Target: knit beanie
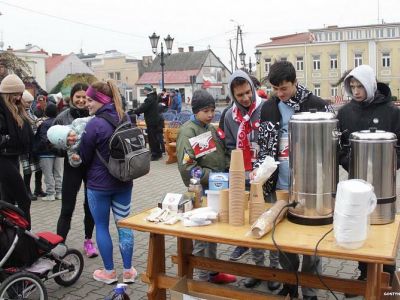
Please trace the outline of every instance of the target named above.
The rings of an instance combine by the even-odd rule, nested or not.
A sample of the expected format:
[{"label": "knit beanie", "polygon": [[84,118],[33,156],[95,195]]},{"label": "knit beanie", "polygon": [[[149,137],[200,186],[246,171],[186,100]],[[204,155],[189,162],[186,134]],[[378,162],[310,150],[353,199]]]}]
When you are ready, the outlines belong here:
[{"label": "knit beanie", "polygon": [[211,107],[215,108],[215,101],[212,95],[205,90],[201,89],[199,90],[194,91],[192,98],[191,104],[193,113],[196,114],[202,109],[209,107]]},{"label": "knit beanie", "polygon": [[151,84],[147,84],[144,86],[144,90],[147,91],[151,92],[154,91],[153,86]]},{"label": "knit beanie", "polygon": [[18,93],[22,94],[25,90],[25,86],[21,79],[16,75],[15,74],[11,74],[9,75],[8,75],[1,81],[0,86],[0,93],[9,94]]},{"label": "knit beanie", "polygon": [[57,115],[57,106],[54,104],[50,102],[48,102],[48,104],[46,106],[45,111],[45,115],[50,118],[55,118]]},{"label": "knit beanie", "polygon": [[25,102],[29,102],[28,103],[33,101],[34,99],[34,98],[31,93],[26,90],[23,93],[22,98]]},{"label": "knit beanie", "polygon": [[58,148],[62,149],[66,149],[67,145],[67,137],[70,131],[72,130],[70,126],[66,125],[52,125],[47,132],[47,137],[51,144],[52,144]]}]

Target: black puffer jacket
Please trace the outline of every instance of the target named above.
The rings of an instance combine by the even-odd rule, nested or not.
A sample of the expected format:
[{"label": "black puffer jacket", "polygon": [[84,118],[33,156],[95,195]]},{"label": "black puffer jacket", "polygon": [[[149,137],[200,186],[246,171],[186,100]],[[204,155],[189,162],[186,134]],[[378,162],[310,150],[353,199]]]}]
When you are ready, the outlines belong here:
[{"label": "black puffer jacket", "polygon": [[[338,113],[339,125],[339,129],[342,133],[341,138],[341,149],[339,153],[339,162],[348,172],[349,162],[349,147],[345,146],[349,144],[349,137],[351,133],[362,130],[367,130],[372,127],[382,130],[394,133],[397,135],[398,145],[400,145],[400,109],[394,105],[392,101],[390,88],[385,83],[378,83],[374,99],[370,103],[360,102],[352,100],[341,108]],[[400,168],[400,151],[397,149],[397,168]]]},{"label": "black puffer jacket", "polygon": [[31,152],[32,148],[33,138],[33,132],[29,121],[24,119],[24,123],[21,129],[17,123],[14,119],[11,113],[6,106],[2,97],[0,95],[0,155],[14,156],[22,154]]},{"label": "black puffer jacket", "polygon": [[149,93],[144,101],[144,103],[140,105],[140,107],[135,110],[134,113],[138,115],[144,113],[144,118],[147,126],[152,127],[157,127],[161,125],[161,117],[159,112],[158,105],[157,94],[154,92],[150,92],[152,93]]}]

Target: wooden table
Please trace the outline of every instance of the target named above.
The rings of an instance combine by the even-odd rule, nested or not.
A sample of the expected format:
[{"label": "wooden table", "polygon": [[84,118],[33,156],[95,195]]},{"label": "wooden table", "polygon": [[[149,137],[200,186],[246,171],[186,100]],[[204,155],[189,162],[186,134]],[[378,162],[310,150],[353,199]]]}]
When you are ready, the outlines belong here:
[{"label": "wooden table", "polygon": [[[294,273],[289,271],[234,262],[191,256],[192,240],[202,240],[212,242],[272,250],[276,250],[271,238],[271,232],[259,240],[247,237],[244,235],[249,229],[249,225],[235,227],[225,223],[217,223],[203,227],[185,227],[179,223],[174,225],[155,224],[144,220],[150,211],[146,211],[119,221],[119,226],[150,233],[147,270],[141,277],[143,281],[149,284],[148,299],[166,299],[166,289],[172,287],[177,281],[179,277],[166,276],[165,271],[165,235],[177,237],[177,255],[172,257],[178,268],[178,276],[185,276],[192,278],[194,267],[219,272],[225,272],[246,277],[253,277],[265,280],[278,281],[295,284],[296,280]],[[395,264],[396,255],[398,250],[400,217],[398,214],[394,223],[383,225],[377,225],[371,226],[368,238],[363,247],[355,250],[349,250],[338,247],[335,242],[332,231],[318,246],[318,255],[331,258],[366,262],[368,266],[368,276],[367,281],[362,281],[325,276],[321,276],[323,280],[331,290],[347,293],[364,295],[366,299],[381,299],[384,291],[390,291],[389,280],[389,274],[383,272],[383,264]],[[276,227],[275,239],[282,251],[301,254],[313,255],[315,246],[322,236],[331,229],[333,225],[317,226],[308,226],[298,225],[285,220]],[[191,286],[205,293],[214,294],[235,299],[266,299],[277,299],[274,295],[259,294],[228,286],[223,286],[197,281],[193,281]],[[322,289],[326,289],[316,275],[299,272],[299,285]]]}]

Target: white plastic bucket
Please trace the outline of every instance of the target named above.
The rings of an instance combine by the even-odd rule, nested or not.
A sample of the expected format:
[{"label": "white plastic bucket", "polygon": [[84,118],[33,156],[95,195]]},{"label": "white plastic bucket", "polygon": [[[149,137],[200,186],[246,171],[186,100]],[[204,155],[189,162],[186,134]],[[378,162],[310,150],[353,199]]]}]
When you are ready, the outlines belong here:
[{"label": "white plastic bucket", "polygon": [[220,191],[210,190],[206,190],[207,198],[207,206],[211,208],[216,212],[219,213],[220,209]]}]

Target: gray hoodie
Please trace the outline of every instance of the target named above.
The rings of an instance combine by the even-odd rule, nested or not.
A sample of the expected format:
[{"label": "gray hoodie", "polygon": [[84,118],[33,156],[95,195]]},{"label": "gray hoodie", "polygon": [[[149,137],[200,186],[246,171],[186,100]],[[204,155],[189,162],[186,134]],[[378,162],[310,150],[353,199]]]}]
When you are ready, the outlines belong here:
[{"label": "gray hoodie", "polygon": [[[252,89],[253,99],[251,100],[257,102],[258,106],[251,116],[250,120],[252,124],[256,126],[251,133],[250,138],[251,146],[255,158],[257,157],[258,149],[259,149],[258,142],[258,129],[262,104],[263,100],[258,96],[255,88],[252,81],[248,75],[248,74],[241,70],[237,70],[230,76],[228,85],[230,98],[234,101],[234,106],[236,105],[242,113],[242,115],[246,115],[248,110],[244,107],[238,103],[237,99],[235,99],[231,86],[233,79],[240,77],[246,79],[249,83]],[[234,120],[232,112],[234,107],[231,107],[225,115],[224,123],[225,141],[225,145],[230,155],[230,150],[236,149],[237,137],[239,126],[240,124]]]},{"label": "gray hoodie", "polygon": [[373,69],[368,65],[360,65],[352,70],[346,77],[344,81],[344,85],[346,93],[350,96],[352,96],[352,94],[350,86],[350,82],[351,78],[357,79],[363,86],[367,93],[367,97],[364,101],[369,103],[373,101],[377,87],[377,83]]}]

